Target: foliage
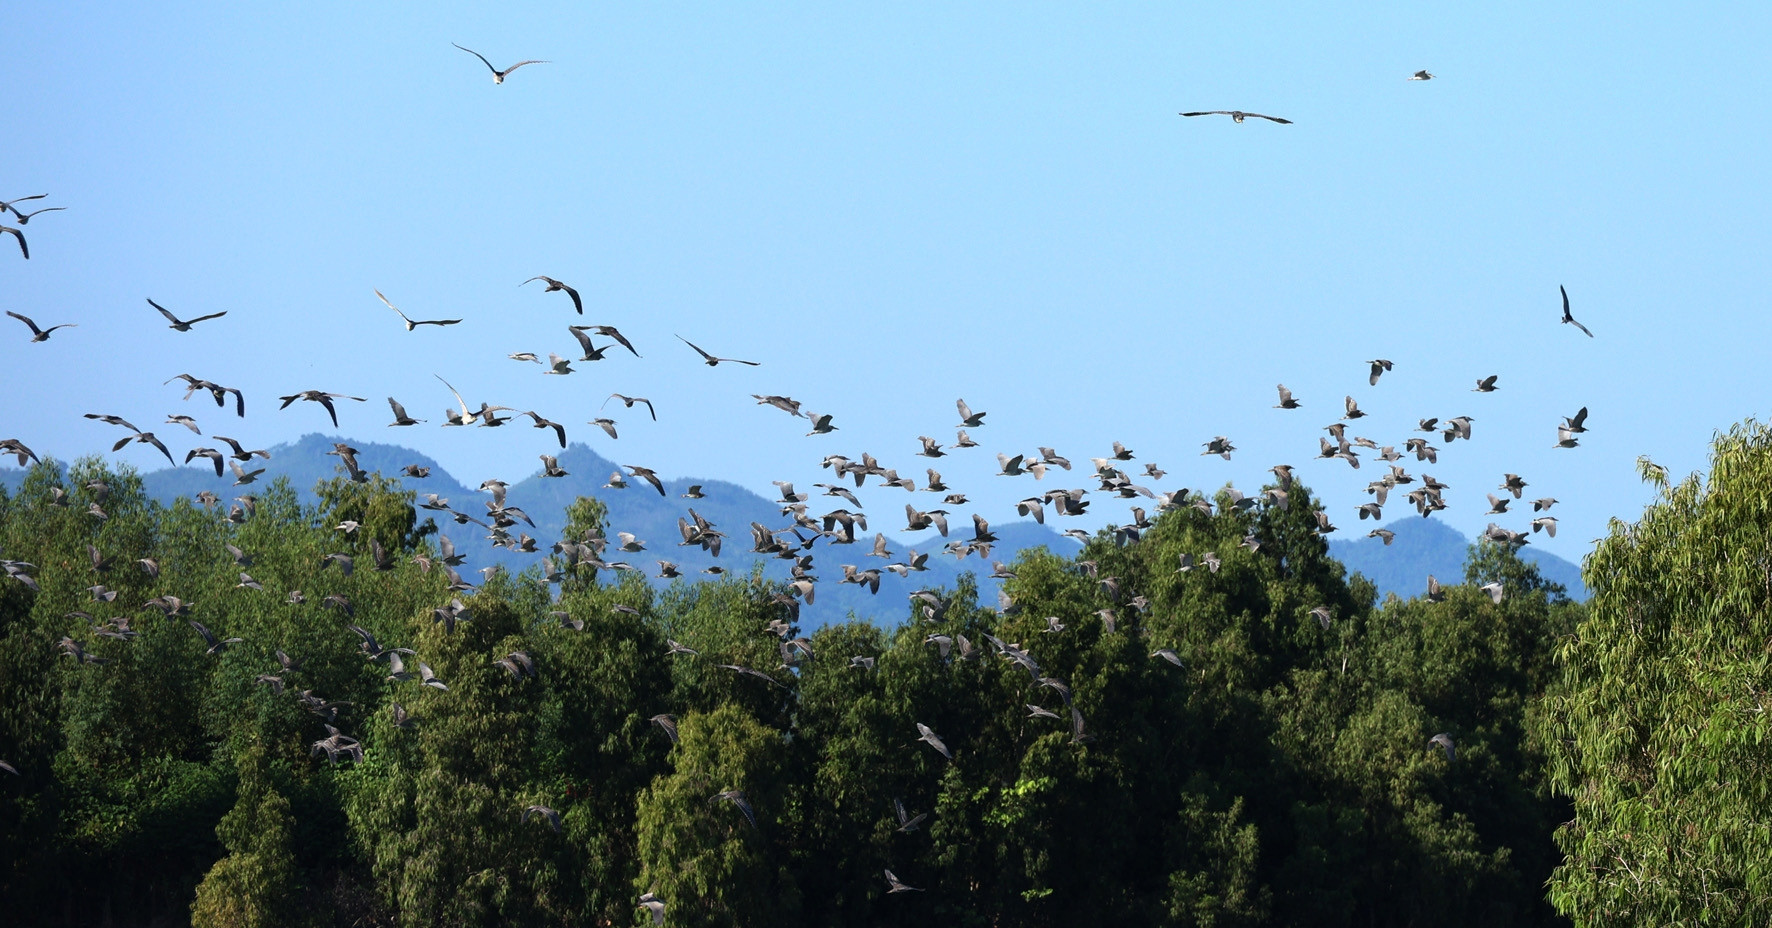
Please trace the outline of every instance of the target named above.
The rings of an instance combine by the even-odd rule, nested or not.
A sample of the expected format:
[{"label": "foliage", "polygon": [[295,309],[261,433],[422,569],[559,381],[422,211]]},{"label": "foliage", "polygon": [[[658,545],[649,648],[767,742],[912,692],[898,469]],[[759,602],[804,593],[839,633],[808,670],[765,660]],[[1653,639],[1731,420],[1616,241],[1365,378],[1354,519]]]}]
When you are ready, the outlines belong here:
[{"label": "foliage", "polygon": [[[1550,651],[1583,612],[1506,549],[1473,549],[1467,581],[1440,601],[1386,601],[1328,557],[1306,488],[1293,484],[1288,507],[1186,498],[1144,528],[1102,533],[1071,558],[1032,550],[1008,566],[1007,603],[980,604],[972,575],[912,599],[904,622],[799,629],[787,590],[753,570],[656,590],[634,575],[603,573],[588,559],[467,584],[449,572],[410,496],[379,476],[325,481],[308,507],[282,482],[256,495],[252,513],[147,501],[133,475],[89,461],[34,469],[14,497],[0,496],[0,552],[33,565],[40,590],[0,579],[0,752],[22,775],[0,780],[0,892],[9,911],[55,911],[91,923],[125,912],[204,924],[639,924],[639,894],[655,892],[679,925],[971,925],[1556,924],[1541,887],[1558,861],[1549,835],[1567,808],[1548,791],[1544,744],[1529,733],[1559,672]],[[604,535],[602,504],[586,497],[570,506],[566,543],[590,546]],[[64,635],[104,663],[57,656]],[[189,623],[240,641],[211,650]],[[1498,605],[1474,585],[1499,577],[1507,593]],[[1457,740],[1456,761],[1427,741],[1441,731]],[[716,795],[741,790],[757,822]],[[113,616],[127,616],[132,638],[106,637]],[[942,739],[952,759],[921,738],[920,724]],[[119,591],[113,602],[94,602],[92,584]],[[143,604],[179,596],[183,614]],[[915,890],[890,893],[884,870]]]}]

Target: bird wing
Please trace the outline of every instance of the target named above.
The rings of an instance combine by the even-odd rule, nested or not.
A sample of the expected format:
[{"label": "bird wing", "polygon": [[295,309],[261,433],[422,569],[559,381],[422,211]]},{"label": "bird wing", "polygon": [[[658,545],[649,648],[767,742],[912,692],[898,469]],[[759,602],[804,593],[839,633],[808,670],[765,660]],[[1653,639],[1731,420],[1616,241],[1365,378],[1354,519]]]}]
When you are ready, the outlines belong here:
[{"label": "bird wing", "polygon": [[42,334],[37,325],[29,318],[12,311],[7,311],[7,315],[19,320],[28,326],[34,334]]},{"label": "bird wing", "polygon": [[227,315],[227,310],[219,312],[196,317],[186,323],[188,325],[193,325],[199,322],[217,318]]},{"label": "bird wing", "polygon": [[1206,115],[1231,115],[1233,111],[1197,111],[1193,112],[1185,112],[1179,114],[1185,117],[1194,117]]},{"label": "bird wing", "polygon": [[490,64],[490,62],[477,52],[463,47],[455,43],[451,43],[457,48],[474,55],[478,58],[496,75],[499,73],[495,67]]},{"label": "bird wing", "polygon": [[393,304],[377,289],[371,288],[376,296],[389,308],[397,313],[407,324],[409,328],[413,325],[412,321],[401,311]]},{"label": "bird wing", "polygon": [[710,363],[716,363],[721,360],[713,356],[681,336],[677,334],[677,337],[694,350]]},{"label": "bird wing", "polygon": [[175,325],[187,325],[163,307],[156,303],[151,299],[146,300],[167,319]]},{"label": "bird wing", "polygon": [[550,63],[543,60],[524,60],[510,66],[502,73],[507,76],[517,69],[528,64],[539,63]]},{"label": "bird wing", "polygon": [[0,226],[0,232],[13,234],[17,240],[24,258],[29,259],[28,247],[25,237],[19,229],[4,226]]},{"label": "bird wing", "polygon": [[561,284],[561,288],[570,296],[575,305],[575,308],[578,314],[583,315],[582,301],[578,292],[572,287]]}]

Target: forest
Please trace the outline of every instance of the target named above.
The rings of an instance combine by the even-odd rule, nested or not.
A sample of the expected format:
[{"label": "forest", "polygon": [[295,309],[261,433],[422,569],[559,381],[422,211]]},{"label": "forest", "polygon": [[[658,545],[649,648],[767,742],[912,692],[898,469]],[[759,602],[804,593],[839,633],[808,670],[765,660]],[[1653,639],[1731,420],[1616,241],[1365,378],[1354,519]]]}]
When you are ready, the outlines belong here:
[{"label": "forest", "polygon": [[1143,534],[1102,532],[1072,557],[1027,550],[1010,565],[999,601],[981,604],[972,578],[911,594],[897,625],[853,621],[802,629],[793,590],[744,567],[755,556],[728,545],[729,574],[655,589],[631,573],[599,570],[604,510],[594,497],[574,501],[547,569],[459,575],[413,497],[378,475],[324,481],[310,506],[283,480],[244,500],[150,501],[135,473],[93,459],[36,465],[0,514],[0,904],[14,925],[916,925],[1298,925],[1765,924],[1772,918],[1766,701],[1772,640],[1772,433],[1750,421],[1716,437],[1708,473],[1676,482],[1644,466],[1659,496],[1636,523],[1616,521],[1586,560],[1589,603],[1574,603],[1505,544],[1473,545],[1462,581],[1412,599],[1384,598],[1329,557],[1302,484],[1287,505],[1219,497],[1170,507]]}]

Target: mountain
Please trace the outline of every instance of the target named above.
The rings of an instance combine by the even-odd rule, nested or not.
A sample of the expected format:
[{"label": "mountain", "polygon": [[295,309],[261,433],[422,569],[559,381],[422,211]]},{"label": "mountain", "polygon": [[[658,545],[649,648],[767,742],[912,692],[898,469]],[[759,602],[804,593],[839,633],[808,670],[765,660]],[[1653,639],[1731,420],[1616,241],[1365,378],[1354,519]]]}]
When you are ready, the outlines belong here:
[{"label": "mountain", "polygon": [[[1330,555],[1343,563],[1349,571],[1363,574],[1376,585],[1381,596],[1393,592],[1404,599],[1419,595],[1426,590],[1426,577],[1431,574],[1443,581],[1462,582],[1469,546],[1474,543],[1437,519],[1409,518],[1385,526],[1396,534],[1389,547],[1377,538],[1332,540],[1329,545]],[[1552,554],[1535,550],[1529,545],[1519,549],[1521,559],[1537,564],[1543,577],[1564,586],[1572,599],[1584,600],[1588,597],[1579,566]]]},{"label": "mountain", "polygon": [[[645,552],[626,555],[610,551],[607,560],[626,560],[659,585],[657,559],[675,562],[686,579],[715,564],[742,576],[760,561],[768,578],[787,579],[788,562],[751,553],[749,525],[754,521],[774,529],[790,524],[778,504],[740,486],[716,479],[691,477],[664,480],[665,495],[635,477],[624,491],[603,487],[618,465],[576,442],[557,455],[566,477],[545,478],[538,472],[507,487],[507,504],[525,510],[536,524],[522,527],[545,547],[561,537],[567,506],[579,496],[595,496],[608,506],[608,535],[628,531],[646,545]],[[971,557],[963,562],[939,552],[945,539],[929,530],[908,541],[888,533],[891,560],[868,558],[874,533],[899,521],[896,509],[885,509],[853,546],[819,545],[814,551],[821,578],[814,603],[802,609],[802,622],[809,627],[845,620],[850,614],[893,625],[909,613],[905,594],[924,587],[951,586],[962,571],[974,572],[983,602],[994,603],[1000,583],[990,578],[990,560],[1012,561],[1017,551],[1043,546],[1068,555],[1078,544],[1046,526],[1026,521],[992,525],[1000,539],[989,561]],[[1397,534],[1388,548],[1379,539],[1331,540],[1330,555],[1374,581],[1381,595],[1392,591],[1405,598],[1422,593],[1428,574],[1461,582],[1469,540],[1436,519],[1403,519],[1387,527]],[[351,440],[361,469],[392,477],[423,500],[436,493],[457,511],[478,517],[491,497],[462,483],[426,455],[397,445]],[[311,433],[294,442],[271,447],[271,460],[255,459],[246,469],[265,468],[260,483],[287,476],[304,502],[313,503],[316,483],[343,473],[337,458],[326,454],[341,437]],[[219,479],[206,467],[186,466],[149,472],[142,477],[148,493],[165,504],[209,489],[226,501],[251,489],[235,486],[232,472]],[[470,559],[463,574],[495,563],[519,572],[540,557],[469,543],[482,529],[441,516],[437,524]],[[840,564],[851,563],[861,570],[901,560],[908,548],[931,554],[927,570],[902,579],[885,573],[877,596],[854,584],[840,584]],[[698,546],[682,547],[678,522],[692,508],[727,535],[721,558],[715,559]],[[1587,598],[1577,565],[1527,546],[1521,556],[1537,563],[1546,578],[1564,585],[1572,598]],[[24,472],[0,468],[0,484],[15,491]],[[409,463],[431,468],[428,478],[396,477]],[[969,537],[971,525],[961,515],[952,526],[953,537]],[[697,483],[706,498],[690,500],[681,495]],[[813,510],[822,513],[821,497],[815,496]],[[848,505],[832,497],[828,509]]]}]

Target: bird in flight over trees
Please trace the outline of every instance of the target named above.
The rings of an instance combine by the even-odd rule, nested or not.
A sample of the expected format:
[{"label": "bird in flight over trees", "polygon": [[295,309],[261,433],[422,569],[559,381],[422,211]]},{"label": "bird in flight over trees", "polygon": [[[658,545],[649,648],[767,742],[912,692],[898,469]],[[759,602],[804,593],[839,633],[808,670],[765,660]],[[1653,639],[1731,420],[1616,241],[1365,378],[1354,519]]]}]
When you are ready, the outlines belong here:
[{"label": "bird in flight over trees", "polygon": [[492,66],[488,60],[477,52],[455,43],[451,43],[456,47],[477,57],[492,71],[494,84],[502,84],[507,76],[519,68],[528,64],[541,63],[550,63],[543,60],[526,60],[518,62],[501,71]]}]

